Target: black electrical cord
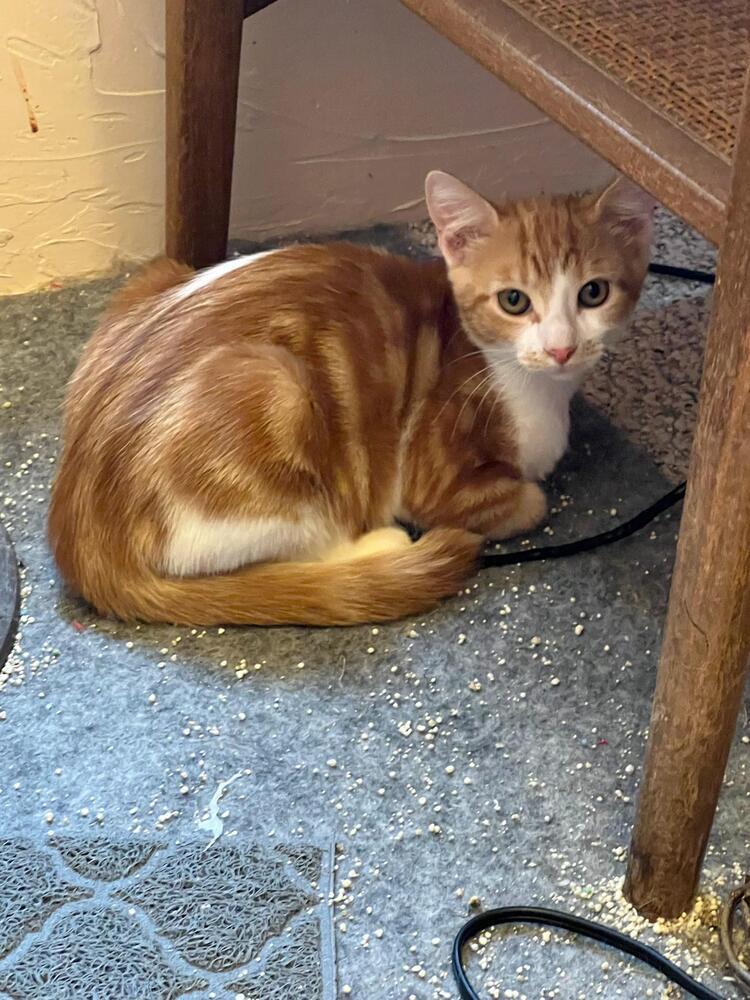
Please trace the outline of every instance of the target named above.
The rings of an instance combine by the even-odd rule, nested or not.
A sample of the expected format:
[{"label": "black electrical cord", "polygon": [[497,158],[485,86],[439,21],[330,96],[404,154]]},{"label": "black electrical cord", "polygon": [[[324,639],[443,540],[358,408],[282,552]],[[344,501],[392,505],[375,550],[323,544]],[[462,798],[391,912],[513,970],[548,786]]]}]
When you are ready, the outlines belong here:
[{"label": "black electrical cord", "polygon": [[715,275],[710,272],[699,270],[690,269],[678,266],[658,263],[651,263],[648,268],[649,272],[663,276],[678,278],[713,285],[715,282]]},{"label": "black electrical cord", "polygon": [[732,971],[745,993],[750,995],[750,971],[739,955],[743,949],[736,947],[734,936],[736,914],[742,912],[746,938],[750,929],[750,877],[746,877],[745,883],[733,891],[723,907],[720,924],[720,940]]},{"label": "black electrical cord", "polygon": [[[534,907],[505,907],[486,911],[471,918],[461,929],[455,938],[452,955],[452,967],[462,1000],[480,1000],[467,975],[463,960],[463,949],[470,940],[481,932],[503,924],[530,923],[554,927],[596,940],[619,950],[647,964],[700,1000],[725,1000],[721,996],[698,982],[656,950],[614,929],[564,912]],[[574,542],[507,553],[487,553],[481,560],[482,567],[494,567],[575,555],[625,538],[639,530],[661,513],[680,501],[685,495],[686,484],[683,482],[649,507],[626,522],[610,530]],[[727,942],[731,942],[731,923],[734,912],[747,890],[747,885],[731,897],[722,925],[722,941],[741,982],[750,982],[750,977],[746,971],[740,976],[741,964]],[[651,263],[648,271],[656,274],[714,285],[715,277],[709,272],[655,263]]]},{"label": "black electrical cord", "polygon": [[480,566],[486,568],[571,556],[613,543],[633,534],[645,526],[657,516],[678,502],[684,497],[686,486],[685,481],[650,506],[627,521],[611,529],[593,536],[558,545],[552,545],[505,553],[486,553],[481,557]]},{"label": "black electrical cord", "polygon": [[468,942],[483,931],[505,924],[536,924],[554,927],[595,940],[617,949],[647,964],[699,1000],[727,1000],[717,993],[698,982],[653,948],[609,927],[563,912],[544,908],[519,906],[493,909],[472,917],[461,929],[455,938],[452,955],[452,968],[462,1000],[480,1000],[467,975],[463,960],[463,950]]}]

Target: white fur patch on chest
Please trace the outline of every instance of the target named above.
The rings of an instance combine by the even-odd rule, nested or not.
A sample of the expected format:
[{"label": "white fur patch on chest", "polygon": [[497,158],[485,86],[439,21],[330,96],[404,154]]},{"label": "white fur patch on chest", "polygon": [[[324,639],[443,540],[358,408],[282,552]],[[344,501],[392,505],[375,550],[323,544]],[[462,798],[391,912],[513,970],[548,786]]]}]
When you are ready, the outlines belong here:
[{"label": "white fur patch on chest", "polygon": [[162,562],[164,571],[175,576],[192,576],[228,572],[249,564],[268,561],[304,560],[317,558],[335,542],[329,526],[318,516],[312,513],[295,521],[276,516],[252,518],[220,518],[208,517],[188,507],[180,507],[173,512],[169,539]]},{"label": "white fur patch on chest", "polygon": [[498,380],[501,394],[515,427],[521,471],[525,479],[538,480],[547,478],[567,448],[570,423],[569,412],[570,400],[578,385],[575,380],[557,381],[542,374],[509,371],[506,366],[498,366]]}]

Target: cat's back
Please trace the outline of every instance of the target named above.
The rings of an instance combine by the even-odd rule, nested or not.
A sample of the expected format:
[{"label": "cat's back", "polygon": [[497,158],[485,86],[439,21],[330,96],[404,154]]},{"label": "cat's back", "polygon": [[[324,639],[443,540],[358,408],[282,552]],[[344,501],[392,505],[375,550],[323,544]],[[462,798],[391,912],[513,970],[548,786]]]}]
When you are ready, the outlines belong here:
[{"label": "cat's back", "polygon": [[373,248],[344,243],[298,245],[232,259],[198,272],[168,259],[154,261],[122,287],[85,348],[68,388],[65,410],[66,438],[106,424],[130,429],[152,416],[166,396],[176,397],[198,369],[218,353],[258,343],[280,347],[317,368],[321,357],[347,356],[354,363],[377,370],[390,355],[406,359],[421,330],[437,326],[447,285],[442,262],[419,262]]},{"label": "cat's back", "polygon": [[121,288],[85,349],[69,386],[67,410],[88,421],[105,401],[154,391],[181,377],[182,373],[221,347],[250,340],[282,345],[295,353],[304,352],[315,338],[355,341],[361,354],[376,353],[388,342],[406,343],[423,323],[437,321],[447,285],[441,262],[420,262],[372,248],[345,243],[297,245],[229,260],[198,272],[165,258],[151,263]]},{"label": "cat's back", "polygon": [[[219,320],[272,318],[279,312],[297,312],[314,316],[321,307],[329,312],[366,305],[368,300],[389,297],[394,305],[409,307],[416,297],[432,296],[446,282],[441,262],[420,262],[373,247],[337,242],[328,244],[301,244],[234,258],[198,272],[182,273],[171,288],[161,289],[152,303],[155,313],[165,312],[164,318],[200,321],[210,315]],[[148,280],[148,271],[140,280]]]},{"label": "cat's back", "polygon": [[442,262],[424,263],[371,247],[337,242],[329,244],[302,244],[233,259],[198,273],[180,284],[167,298],[175,308],[175,317],[201,324],[209,316],[216,322],[216,330],[232,334],[262,336],[294,326],[312,330],[327,327],[360,325],[364,322],[382,327],[384,316],[389,315],[394,320],[408,321],[417,312],[429,311],[442,300],[446,283]]},{"label": "cat's back", "polygon": [[146,354],[164,359],[171,354],[186,363],[196,354],[238,338],[272,339],[293,328],[300,332],[340,326],[382,326],[384,317],[389,316],[394,327],[410,323],[417,314],[436,312],[447,288],[443,267],[437,262],[419,262],[373,248],[345,243],[296,245],[232,259],[198,272],[166,259],[153,262],[121,288],[86,348],[77,376],[84,375],[90,358],[122,370],[122,362],[135,357],[142,366]]}]

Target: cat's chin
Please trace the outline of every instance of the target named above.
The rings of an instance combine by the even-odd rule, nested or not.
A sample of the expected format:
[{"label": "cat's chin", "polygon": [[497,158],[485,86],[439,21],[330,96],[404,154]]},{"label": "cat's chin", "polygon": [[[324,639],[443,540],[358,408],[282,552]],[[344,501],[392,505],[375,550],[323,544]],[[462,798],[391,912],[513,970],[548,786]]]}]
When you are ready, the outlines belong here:
[{"label": "cat's chin", "polygon": [[574,381],[580,378],[590,369],[591,365],[587,364],[564,365],[566,366],[556,365],[525,364],[520,358],[518,362],[518,367],[520,371],[528,375],[548,378],[556,382]]},{"label": "cat's chin", "polygon": [[551,366],[542,370],[544,375],[556,381],[573,381],[582,377],[590,367],[586,365],[580,364],[573,366],[568,365],[564,366]]}]

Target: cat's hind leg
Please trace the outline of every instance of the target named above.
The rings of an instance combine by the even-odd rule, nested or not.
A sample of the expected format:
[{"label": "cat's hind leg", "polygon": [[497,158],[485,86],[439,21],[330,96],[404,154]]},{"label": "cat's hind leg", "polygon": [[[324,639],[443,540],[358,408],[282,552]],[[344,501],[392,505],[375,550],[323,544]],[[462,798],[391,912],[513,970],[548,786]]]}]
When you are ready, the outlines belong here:
[{"label": "cat's hind leg", "polygon": [[446,526],[459,527],[490,539],[500,540],[530,531],[541,523],[545,516],[547,508],[545,495],[537,483],[511,477],[501,468],[496,469],[488,465],[469,474],[446,475],[442,470],[429,468],[412,483],[406,506],[420,527]]},{"label": "cat's hind leg", "polygon": [[[520,480],[501,479],[490,491],[483,483],[474,494],[471,484],[466,484],[461,495],[454,500],[457,510],[461,510],[461,500],[465,511],[462,517],[454,517],[450,523],[457,523],[462,527],[492,540],[503,540],[531,531],[543,521],[547,510],[547,502],[544,493],[537,483]],[[477,496],[483,497],[483,502],[477,502]]]},{"label": "cat's hind leg", "polygon": [[335,523],[320,472],[325,469],[324,435],[304,366],[287,350],[267,344],[225,344],[198,362],[189,375],[167,395],[155,433],[154,452],[160,456],[158,483],[166,483],[161,502],[167,527],[161,565],[170,576],[182,576],[231,571],[249,563],[317,559],[349,535],[348,525]]}]

